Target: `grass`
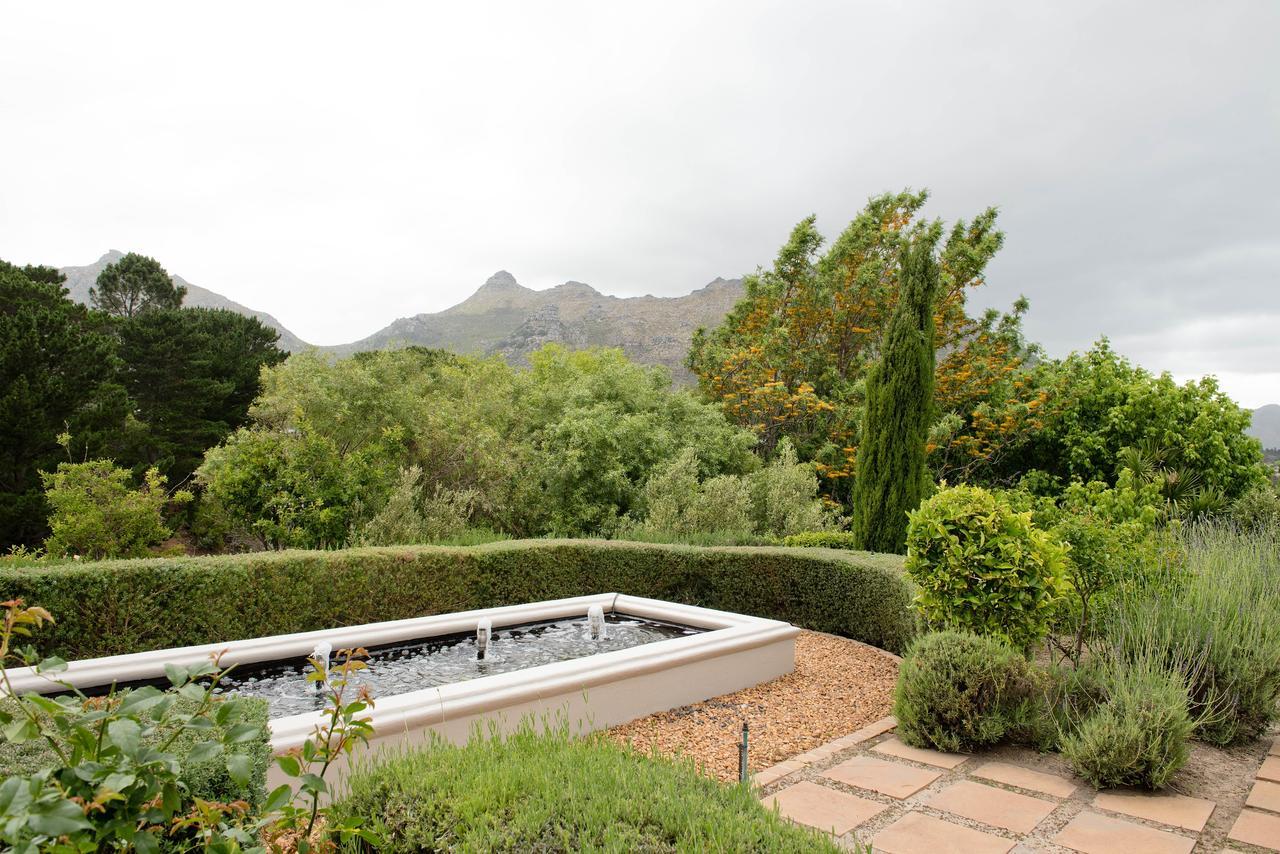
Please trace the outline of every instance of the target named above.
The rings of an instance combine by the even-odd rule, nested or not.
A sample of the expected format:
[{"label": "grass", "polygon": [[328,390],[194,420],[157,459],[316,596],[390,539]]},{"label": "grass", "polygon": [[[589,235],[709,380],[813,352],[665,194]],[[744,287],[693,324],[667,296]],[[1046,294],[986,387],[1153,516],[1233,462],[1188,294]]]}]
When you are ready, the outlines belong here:
[{"label": "grass", "polygon": [[357,767],[348,779],[348,794],[334,806],[337,816],[361,816],[385,824],[380,852],[652,852],[711,851],[832,852],[841,851],[827,836],[793,825],[762,807],[747,786],[724,786],[698,773],[691,762],[639,755],[598,735],[572,738],[564,727],[539,728],[527,723],[510,737],[476,737],[464,748],[438,742]]}]

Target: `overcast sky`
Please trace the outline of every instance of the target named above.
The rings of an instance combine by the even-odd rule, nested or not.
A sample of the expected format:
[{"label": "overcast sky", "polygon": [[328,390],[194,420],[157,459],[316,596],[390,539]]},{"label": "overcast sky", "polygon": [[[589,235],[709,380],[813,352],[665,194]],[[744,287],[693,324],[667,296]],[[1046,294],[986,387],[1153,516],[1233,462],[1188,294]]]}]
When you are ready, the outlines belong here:
[{"label": "overcast sky", "polygon": [[1021,293],[1031,300],[1027,331],[1058,356],[1104,335],[1135,361],[1185,377],[1213,372],[1244,405],[1280,402],[1280,2],[1155,2],[611,3],[580,3],[4,3],[0,20],[0,257],[20,263],[89,264],[109,248],[152,254],[173,273],[275,316],[306,341],[349,342],[402,317],[455,304],[501,267],[535,289],[579,279],[606,293],[675,295],[768,264],[794,222],[812,212],[834,237],[870,195],[911,186],[932,190],[931,213],[950,219],[997,204],[1008,240],[975,303],[1004,307]]}]

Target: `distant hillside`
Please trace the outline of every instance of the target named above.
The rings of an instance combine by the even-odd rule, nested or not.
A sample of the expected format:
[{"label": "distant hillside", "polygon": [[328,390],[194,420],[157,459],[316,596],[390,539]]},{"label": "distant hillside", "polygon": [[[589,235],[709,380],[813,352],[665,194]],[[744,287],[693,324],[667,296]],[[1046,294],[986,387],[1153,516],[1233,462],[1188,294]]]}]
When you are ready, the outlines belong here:
[{"label": "distant hillside", "polygon": [[[280,334],[278,346],[289,352],[298,352],[306,349],[310,346],[287,329],[272,315],[251,309],[214,292],[193,284],[179,276],[171,273],[174,282],[188,288],[184,306],[224,309],[258,318],[263,324],[277,330]],[[60,270],[66,277],[65,285],[72,299],[85,304],[89,304],[89,290],[95,285],[98,276],[106,266],[122,258],[124,254],[112,249],[91,265],[76,267],[65,267]]]},{"label": "distant hillside", "polygon": [[1273,449],[1280,449],[1280,404],[1268,404],[1253,411],[1252,418],[1252,424],[1247,432],[1260,440],[1264,448]]},{"label": "distant hillside", "polygon": [[648,296],[625,298],[603,295],[587,284],[571,281],[540,292],[521,286],[510,273],[500,270],[466,300],[444,311],[398,319],[382,330],[360,341],[325,349],[344,355],[357,351],[412,345],[441,348],[461,353],[482,354],[498,353],[513,364],[525,364],[529,354],[547,343],[559,343],[572,348],[604,346],[621,348],[629,358],[641,363],[666,365],[679,382],[690,382],[692,377],[683,364],[693,332],[700,326],[716,326],[743,294],[742,280],[717,279],[688,295],[677,297]]},{"label": "distant hillside", "polygon": [[[634,362],[667,365],[678,382],[687,383],[693,379],[683,364],[693,333],[699,326],[715,327],[744,293],[741,279],[718,279],[682,297],[620,297],[604,295],[584,283],[571,281],[540,292],[521,286],[510,273],[500,270],[465,301],[443,311],[398,319],[374,334],[353,343],[317,348],[341,356],[360,351],[416,345],[478,355],[498,354],[513,364],[527,364],[528,355],[547,343],[559,343],[571,348],[601,346],[621,348]],[[275,317],[249,308],[173,274],[174,281],[187,287],[186,306],[221,308],[256,317],[280,333],[280,347],[296,353],[311,347],[283,326]],[[113,249],[92,265],[61,268],[72,299],[88,304],[90,289],[104,267],[123,256]]]}]

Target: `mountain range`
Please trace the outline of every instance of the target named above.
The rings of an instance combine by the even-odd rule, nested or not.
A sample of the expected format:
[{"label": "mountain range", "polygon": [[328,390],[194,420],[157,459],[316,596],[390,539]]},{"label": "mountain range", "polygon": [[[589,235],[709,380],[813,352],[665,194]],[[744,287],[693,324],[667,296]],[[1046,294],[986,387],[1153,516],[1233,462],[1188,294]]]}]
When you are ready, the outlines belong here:
[{"label": "mountain range", "polygon": [[[679,383],[693,381],[683,362],[693,333],[699,326],[715,327],[744,293],[741,279],[718,279],[682,297],[618,297],[602,294],[587,284],[572,281],[541,291],[521,286],[509,272],[499,270],[465,301],[442,311],[398,319],[372,335],[351,343],[315,348],[341,357],[359,351],[417,345],[468,354],[497,354],[514,364],[525,364],[530,353],[552,341],[573,348],[600,346],[621,348],[634,362],[666,365]],[[185,306],[226,309],[253,316],[280,333],[279,345],[290,353],[311,348],[270,314],[254,310],[173,274],[174,282],[188,287]],[[90,289],[103,269],[123,255],[112,249],[92,265],[62,268],[71,299],[88,304]]]},{"label": "mountain range", "polygon": [[1280,404],[1268,404],[1253,411],[1251,426],[1246,432],[1260,440],[1264,448],[1271,449],[1280,449]]},{"label": "mountain range", "polygon": [[[572,281],[541,291],[521,286],[509,272],[499,270],[465,301],[442,311],[398,319],[372,335],[351,343],[315,348],[341,357],[358,351],[416,345],[469,354],[499,354],[513,364],[525,364],[530,353],[552,341],[573,348],[592,346],[620,347],[635,362],[666,365],[679,383],[693,382],[683,363],[693,331],[702,326],[714,328],[744,293],[742,279],[718,279],[682,297],[620,297],[602,294],[587,284]],[[280,333],[279,345],[290,353],[312,348],[268,313],[257,311],[175,275],[174,281],[188,288],[185,305],[226,309],[255,317]],[[123,256],[113,249],[91,265],[62,268],[71,299],[88,304],[90,290],[104,267]],[[1280,404],[1270,404],[1254,410],[1249,434],[1258,438],[1265,448],[1280,449]]]}]

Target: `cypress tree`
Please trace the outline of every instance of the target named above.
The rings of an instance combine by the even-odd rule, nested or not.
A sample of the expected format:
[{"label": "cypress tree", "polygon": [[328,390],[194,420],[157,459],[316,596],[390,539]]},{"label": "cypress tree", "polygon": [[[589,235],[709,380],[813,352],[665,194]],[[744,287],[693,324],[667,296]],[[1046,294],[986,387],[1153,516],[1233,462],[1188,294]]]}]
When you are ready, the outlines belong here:
[{"label": "cypress tree", "polygon": [[853,489],[853,529],[861,548],[872,551],[900,553],[904,552],[908,512],[918,507],[927,487],[925,444],[932,415],[935,365],[935,336],[934,313],[939,274],[933,251],[939,235],[937,227],[913,234],[900,257],[900,295],[883,338],[880,358],[868,374],[860,444],[857,453],[857,474]]}]

